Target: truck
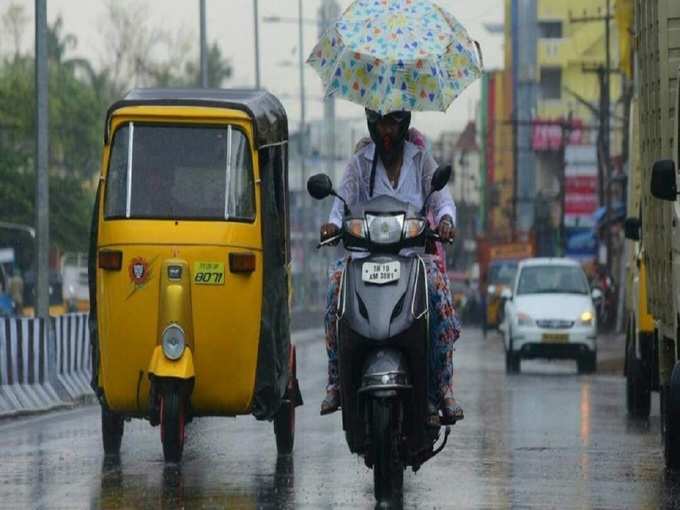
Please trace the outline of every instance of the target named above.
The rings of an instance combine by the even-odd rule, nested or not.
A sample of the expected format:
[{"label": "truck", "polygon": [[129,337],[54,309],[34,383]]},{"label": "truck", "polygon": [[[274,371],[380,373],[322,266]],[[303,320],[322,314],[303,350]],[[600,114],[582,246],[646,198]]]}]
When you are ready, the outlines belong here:
[{"label": "truck", "polygon": [[657,351],[657,371],[662,416],[665,463],[671,469],[680,468],[680,221],[680,205],[677,200],[678,165],[680,161],[678,141],[679,135],[678,111],[680,107],[680,95],[678,91],[678,68],[680,64],[680,2],[676,0],[635,0],[635,29],[637,44],[637,87],[639,91],[640,161],[642,172],[641,212],[643,257],[647,273],[647,305],[655,321],[654,333]]},{"label": "truck", "polygon": [[658,358],[654,319],[647,306],[648,284],[647,271],[644,254],[644,248],[640,235],[643,178],[640,151],[639,98],[634,98],[631,103],[629,132],[630,154],[626,196],[627,200],[626,209],[628,213],[624,226],[626,239],[625,260],[626,276],[625,281],[624,314],[625,328],[624,375],[626,379],[626,405],[628,414],[634,418],[648,418],[650,414],[652,391],[658,391]]},{"label": "truck", "polygon": [[489,329],[498,329],[502,323],[504,306],[503,291],[510,288],[514,280],[518,265],[521,260],[535,256],[534,242],[493,243],[481,238],[478,242],[478,262],[480,270],[480,283],[479,287],[482,304],[482,326],[484,337]]}]

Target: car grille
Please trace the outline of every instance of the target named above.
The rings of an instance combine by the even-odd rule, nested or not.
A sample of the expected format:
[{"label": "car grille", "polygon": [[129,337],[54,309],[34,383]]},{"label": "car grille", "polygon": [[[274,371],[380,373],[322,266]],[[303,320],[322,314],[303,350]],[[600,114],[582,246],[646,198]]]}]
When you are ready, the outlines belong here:
[{"label": "car grille", "polygon": [[546,329],[568,329],[574,326],[574,321],[561,320],[555,319],[550,319],[546,320],[537,320],[536,323],[538,327]]}]

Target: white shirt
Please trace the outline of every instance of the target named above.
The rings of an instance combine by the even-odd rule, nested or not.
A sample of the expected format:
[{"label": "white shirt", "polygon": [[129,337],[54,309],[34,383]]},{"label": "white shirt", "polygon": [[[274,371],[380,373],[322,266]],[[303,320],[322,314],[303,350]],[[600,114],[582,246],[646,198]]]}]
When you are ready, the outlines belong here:
[{"label": "white shirt", "polygon": [[[437,165],[430,154],[413,143],[406,141],[404,145],[404,155],[401,170],[396,188],[391,184],[381,159],[377,163],[373,196],[388,195],[421,209],[424,201],[431,189],[431,180]],[[340,185],[335,191],[346,200],[349,207],[369,200],[371,166],[375,151],[375,143],[370,143],[355,154],[348,163]],[[433,194],[428,203],[428,210],[432,212],[437,223],[448,214],[456,225],[456,207],[447,186],[444,189]],[[341,228],[343,216],[343,206],[341,201],[336,198],[328,221]]]}]

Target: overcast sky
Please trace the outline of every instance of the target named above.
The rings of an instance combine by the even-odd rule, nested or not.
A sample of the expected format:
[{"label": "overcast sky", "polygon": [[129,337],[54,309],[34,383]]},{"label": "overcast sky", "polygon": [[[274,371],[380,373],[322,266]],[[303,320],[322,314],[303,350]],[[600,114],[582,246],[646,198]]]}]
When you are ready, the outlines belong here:
[{"label": "overcast sky", "polygon": [[[292,130],[297,130],[300,116],[299,85],[299,67],[292,65],[297,63],[298,24],[292,22],[266,23],[261,19],[268,16],[298,17],[298,0],[259,0],[260,28],[260,62],[262,86],[279,95],[288,112]],[[206,0],[208,42],[217,41],[225,57],[231,60],[234,70],[233,78],[224,86],[251,87],[255,84],[253,13],[253,0]],[[74,34],[79,38],[76,53],[98,62],[106,52],[101,27],[105,22],[104,0],[47,0],[49,22],[62,14],[65,32]],[[438,0],[439,4],[453,14],[481,44],[486,68],[491,69],[503,66],[503,36],[490,34],[483,27],[484,22],[499,23],[503,20],[503,0]],[[196,57],[198,61],[199,0],[122,0],[129,5],[146,4],[151,17],[149,21],[152,26],[164,27],[174,33],[180,30],[193,36],[196,43]],[[457,99],[446,114],[434,113],[417,114],[413,123],[434,138],[443,130],[460,130],[473,115],[480,92],[480,86],[477,82]],[[320,118],[323,112],[321,82],[310,66],[305,66],[306,107],[308,118]],[[306,58],[318,39],[317,27],[311,24],[304,24],[304,52]],[[345,101],[337,101],[336,114],[342,117],[355,117],[363,115],[363,109]],[[321,0],[303,0],[303,18],[316,19]],[[19,4],[25,4],[32,19],[34,1],[18,0]],[[350,4],[351,0],[337,0],[342,11]],[[33,46],[32,34],[24,44]],[[0,7],[9,4],[10,0],[0,0]]]}]

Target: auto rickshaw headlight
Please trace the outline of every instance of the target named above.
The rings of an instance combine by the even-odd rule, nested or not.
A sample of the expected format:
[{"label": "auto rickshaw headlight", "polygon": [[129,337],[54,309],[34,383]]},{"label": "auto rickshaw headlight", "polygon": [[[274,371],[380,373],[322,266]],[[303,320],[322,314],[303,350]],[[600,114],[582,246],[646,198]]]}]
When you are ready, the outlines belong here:
[{"label": "auto rickshaw headlight", "polygon": [[162,335],[162,346],[164,354],[169,360],[177,360],[182,356],[185,346],[185,337],[183,329],[174,323],[165,329]]}]

